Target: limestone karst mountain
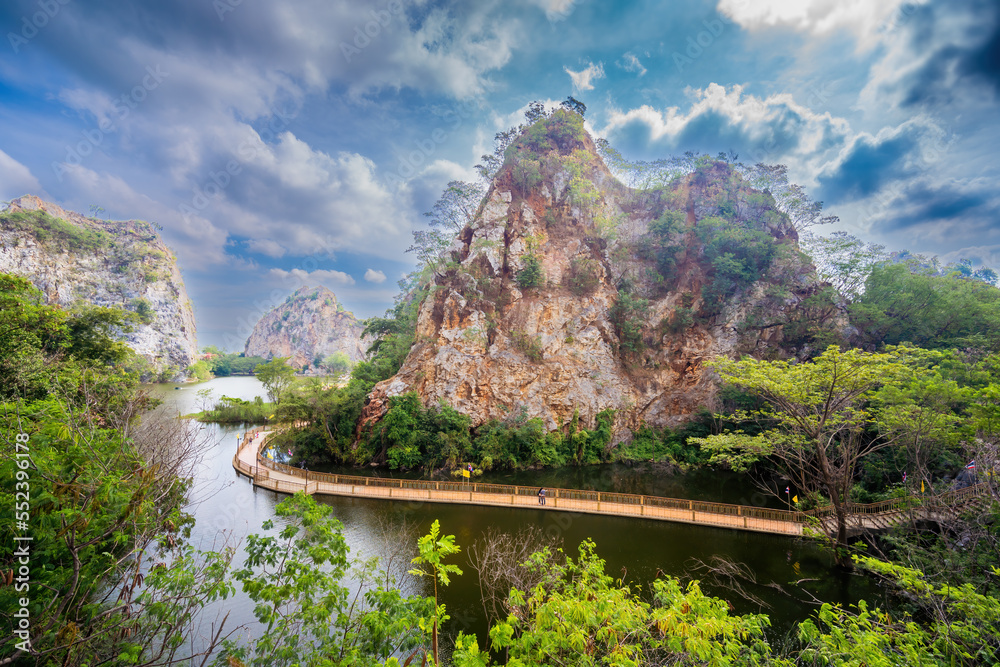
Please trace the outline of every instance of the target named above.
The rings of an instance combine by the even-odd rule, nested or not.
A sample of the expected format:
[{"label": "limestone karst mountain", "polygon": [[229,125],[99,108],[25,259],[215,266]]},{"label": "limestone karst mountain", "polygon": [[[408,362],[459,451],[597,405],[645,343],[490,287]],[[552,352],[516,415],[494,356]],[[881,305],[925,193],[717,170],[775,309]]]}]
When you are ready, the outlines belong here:
[{"label": "limestone karst mountain", "polygon": [[320,287],[302,287],[289,296],[284,303],[274,308],[258,321],[246,343],[245,352],[246,356],[277,357],[289,357],[288,363],[295,368],[314,366],[328,357],[343,352],[352,363],[363,358],[365,350],[361,337],[363,325],[337,301],[336,295],[328,288]]},{"label": "limestone karst mountain", "polygon": [[550,430],[567,426],[577,413],[582,426],[593,427],[598,412],[613,409],[618,438],[640,425],[676,425],[704,406],[712,406],[718,383],[703,363],[717,355],[753,354],[791,356],[816,343],[814,332],[824,328],[833,336],[846,323],[833,303],[817,304],[822,288],[808,259],[798,251],[796,230],[768,193],[753,190],[730,163],[702,158],[695,171],[646,189],[630,189],[618,181],[605,165],[577,114],[561,110],[527,128],[510,148],[473,221],[462,231],[437,269],[429,294],[419,309],[415,343],[397,375],[375,386],[360,421],[362,430],[385,413],[390,397],[416,391],[426,406],[443,401],[471,417],[473,425],[519,413],[541,418]]},{"label": "limestone karst mountain", "polygon": [[116,306],[137,312],[141,321],[126,337],[127,343],[150,362],[152,369],[164,379],[180,378],[196,358],[197,348],[194,316],[174,254],[164,243],[152,224],[142,221],[104,221],[69,211],[30,194],[11,201],[7,209],[0,214],[0,271],[26,277],[43,292],[48,302],[70,307],[79,302],[102,306]]}]

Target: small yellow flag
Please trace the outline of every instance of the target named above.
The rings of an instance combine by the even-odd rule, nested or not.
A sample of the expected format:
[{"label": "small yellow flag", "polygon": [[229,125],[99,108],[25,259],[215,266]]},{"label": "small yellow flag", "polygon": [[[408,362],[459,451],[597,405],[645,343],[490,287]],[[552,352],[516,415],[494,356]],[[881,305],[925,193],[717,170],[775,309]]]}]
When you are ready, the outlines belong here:
[{"label": "small yellow flag", "polygon": [[796,503],[798,502],[797,495],[794,495],[792,499],[793,502]]},{"label": "small yellow flag", "polygon": [[925,492],[924,491],[924,482],[922,479],[921,484],[921,493]]},{"label": "small yellow flag", "polygon": [[466,469],[465,468],[462,472],[464,478],[470,478],[470,471]]}]

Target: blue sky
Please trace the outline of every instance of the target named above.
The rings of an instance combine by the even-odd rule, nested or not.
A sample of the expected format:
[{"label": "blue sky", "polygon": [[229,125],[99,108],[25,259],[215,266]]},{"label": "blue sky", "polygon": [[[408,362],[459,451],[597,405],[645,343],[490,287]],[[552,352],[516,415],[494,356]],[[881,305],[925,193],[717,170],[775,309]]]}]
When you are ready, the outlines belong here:
[{"label": "blue sky", "polygon": [[165,0],[155,3],[67,0],[9,0],[0,6],[0,199],[31,193],[85,213],[96,203],[111,217],[156,220],[177,254],[195,307],[200,343],[239,348],[257,317],[304,282],[325,284],[359,317],[383,314],[397,291],[396,282],[415,262],[404,250],[448,180],[472,180],[479,156],[491,150],[493,134],[517,123],[531,100],[558,102],[571,94],[587,104],[588,129],[632,158],[651,159],[684,152],[736,151],[741,161],[779,163],[841,222],[836,227],[897,249],[1000,266],[1000,113],[1000,6],[993,0],[700,0],[679,3],[578,0],[375,0],[366,3],[337,0]]}]

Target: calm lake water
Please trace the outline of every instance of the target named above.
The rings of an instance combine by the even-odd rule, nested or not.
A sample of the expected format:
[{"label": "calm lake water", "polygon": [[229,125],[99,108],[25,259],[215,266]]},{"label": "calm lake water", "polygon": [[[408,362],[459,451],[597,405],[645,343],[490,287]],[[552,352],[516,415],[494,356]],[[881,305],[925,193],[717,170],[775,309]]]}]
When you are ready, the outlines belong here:
[{"label": "calm lake water", "polygon": [[[739,613],[764,612],[771,616],[774,634],[782,635],[817,608],[816,600],[849,604],[862,598],[880,602],[880,589],[864,577],[836,571],[829,555],[809,542],[784,537],[646,520],[533,510],[400,502],[317,496],[317,500],[332,506],[334,515],[342,521],[352,554],[377,554],[387,548],[386,526],[416,525],[419,534],[425,534],[434,519],[439,519],[444,534],[455,534],[459,545],[466,547],[490,527],[512,532],[527,524],[562,538],[566,552],[575,556],[578,545],[587,537],[596,541],[598,554],[607,561],[607,572],[645,590],[658,571],[684,579],[701,578],[704,592],[728,599]],[[252,487],[248,479],[236,475],[231,462],[242,428],[190,422],[204,443],[190,509],[196,519],[191,541],[205,550],[219,545],[224,538],[239,540],[251,532],[260,532],[261,522],[273,517],[274,507],[285,496]],[[606,465],[564,469],[499,473],[482,477],[481,481],[557,487],[584,488],[777,507],[782,503],[760,492],[748,479],[728,472],[707,471],[675,476],[657,466]],[[256,378],[232,377],[196,384],[151,386],[151,391],[165,402],[156,410],[171,416],[199,411],[198,390],[210,389],[216,399],[223,395],[247,399],[266,394]],[[443,599],[452,618],[450,633],[463,629],[477,633],[485,646],[487,629],[474,572],[462,554],[457,561],[466,573],[444,590]],[[698,562],[709,562],[715,556],[723,556],[745,564],[756,582],[740,581],[746,589],[769,605],[766,609],[706,580],[698,570]],[[227,625],[253,622],[250,603],[239,595],[212,610],[231,613]],[[412,579],[409,592],[426,592],[427,581]]]}]

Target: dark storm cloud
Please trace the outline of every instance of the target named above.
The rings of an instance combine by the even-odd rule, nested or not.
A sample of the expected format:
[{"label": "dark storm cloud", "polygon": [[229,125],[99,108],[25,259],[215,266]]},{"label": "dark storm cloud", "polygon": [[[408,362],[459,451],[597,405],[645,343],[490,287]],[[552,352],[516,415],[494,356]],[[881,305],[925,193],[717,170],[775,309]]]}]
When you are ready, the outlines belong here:
[{"label": "dark storm cloud", "polygon": [[1000,6],[993,0],[940,0],[923,6],[916,6],[911,17],[902,27],[909,35],[908,48],[920,65],[900,75],[898,79],[885,86],[900,93],[900,103],[903,107],[948,105],[965,98],[1000,97]]},{"label": "dark storm cloud", "polygon": [[888,234],[918,227],[935,226],[949,226],[954,228],[956,236],[966,236],[975,230],[992,225],[1000,216],[1000,209],[996,196],[984,189],[956,183],[941,185],[922,182],[911,184],[899,191],[887,211],[886,219],[878,226]]},{"label": "dark storm cloud", "polygon": [[910,123],[886,136],[860,135],[842,154],[837,162],[826,169],[817,179],[820,187],[817,197],[831,204],[846,202],[864,198],[878,192],[888,183],[917,173],[911,162],[920,145],[921,138],[925,133],[924,128]]}]

